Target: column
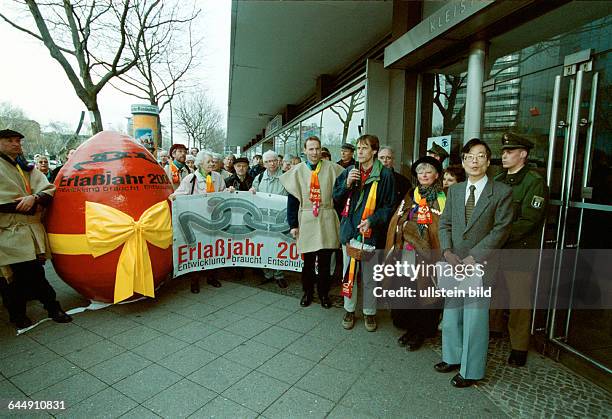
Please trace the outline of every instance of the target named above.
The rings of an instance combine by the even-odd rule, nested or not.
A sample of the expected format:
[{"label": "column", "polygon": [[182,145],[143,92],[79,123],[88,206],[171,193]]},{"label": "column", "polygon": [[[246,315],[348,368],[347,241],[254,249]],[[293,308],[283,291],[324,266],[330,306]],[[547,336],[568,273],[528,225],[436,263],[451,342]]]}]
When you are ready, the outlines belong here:
[{"label": "column", "polygon": [[486,52],[486,41],[476,41],[470,45],[470,50],[468,60],[468,68],[464,127],[464,143],[473,138],[481,138],[481,133],[483,114],[484,98],[483,100],[482,86],[484,79]]}]

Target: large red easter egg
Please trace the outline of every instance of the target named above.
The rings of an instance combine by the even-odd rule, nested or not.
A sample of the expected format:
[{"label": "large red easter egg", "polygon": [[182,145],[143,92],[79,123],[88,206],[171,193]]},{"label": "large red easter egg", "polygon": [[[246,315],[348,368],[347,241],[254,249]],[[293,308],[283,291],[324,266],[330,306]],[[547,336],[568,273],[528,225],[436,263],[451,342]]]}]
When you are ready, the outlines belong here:
[{"label": "large red easter egg", "polygon": [[[150,152],[130,138],[120,133],[105,131],[97,134],[80,146],[59,172],[55,182],[57,188],[46,221],[47,232],[52,239],[60,235],[76,235],[67,237],[83,238],[86,232],[85,208],[87,202],[103,204],[130,216],[137,222],[145,211],[156,204],[166,201],[173,189],[166,175]],[[119,258],[124,245],[96,257],[91,254],[73,254],[69,252],[57,253],[58,247],[54,246],[52,240],[53,264],[58,275],[68,284],[88,299],[105,302],[113,302],[116,275]],[[164,249],[147,242],[155,287],[172,271],[172,245]]]}]

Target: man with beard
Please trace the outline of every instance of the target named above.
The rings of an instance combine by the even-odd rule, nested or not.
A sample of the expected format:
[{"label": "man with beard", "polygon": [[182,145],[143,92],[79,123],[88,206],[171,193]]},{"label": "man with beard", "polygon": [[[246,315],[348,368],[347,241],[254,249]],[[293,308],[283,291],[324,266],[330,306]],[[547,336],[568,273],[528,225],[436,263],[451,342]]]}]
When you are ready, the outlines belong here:
[{"label": "man with beard", "polygon": [[168,164],[164,169],[171,183],[174,190],[176,190],[185,177],[190,174],[190,171],[186,164],[187,149],[185,145],[181,144],[175,144],[170,147],[169,154],[171,158]]}]

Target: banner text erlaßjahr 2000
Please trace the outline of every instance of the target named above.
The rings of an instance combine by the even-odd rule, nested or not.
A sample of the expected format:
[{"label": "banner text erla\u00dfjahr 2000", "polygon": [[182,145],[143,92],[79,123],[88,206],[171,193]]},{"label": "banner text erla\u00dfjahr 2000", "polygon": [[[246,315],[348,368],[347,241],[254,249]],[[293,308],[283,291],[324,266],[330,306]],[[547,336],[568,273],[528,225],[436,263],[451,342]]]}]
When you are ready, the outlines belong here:
[{"label": "banner text erla\u00dfjahr 2000", "polygon": [[173,203],[173,243],[174,277],[190,272],[225,267],[250,267],[297,271],[301,271],[303,263],[301,256],[297,251],[295,240],[290,236],[286,213],[287,197],[264,193],[253,194],[249,192],[219,192],[206,195],[177,196]]}]

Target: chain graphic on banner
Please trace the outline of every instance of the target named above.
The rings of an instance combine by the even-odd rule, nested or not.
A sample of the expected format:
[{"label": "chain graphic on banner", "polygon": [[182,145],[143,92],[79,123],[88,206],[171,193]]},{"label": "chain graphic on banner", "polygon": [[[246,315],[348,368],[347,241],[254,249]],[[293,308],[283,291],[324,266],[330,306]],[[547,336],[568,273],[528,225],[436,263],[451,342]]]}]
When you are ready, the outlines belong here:
[{"label": "chain graphic on banner", "polygon": [[[270,232],[279,233],[288,238],[290,229],[287,220],[286,209],[278,210],[267,208],[260,208],[251,202],[240,198],[228,198],[212,197],[207,204],[212,208],[210,218],[206,218],[199,214],[191,211],[182,212],[178,217],[179,225],[187,243],[192,244],[196,242],[196,236],[193,231],[193,227],[196,226],[209,232],[223,231],[234,236],[246,235],[258,230]],[[243,210],[242,224],[232,224],[232,210]]]}]

